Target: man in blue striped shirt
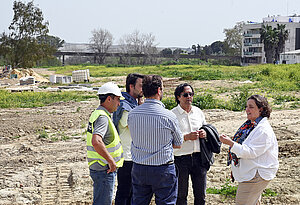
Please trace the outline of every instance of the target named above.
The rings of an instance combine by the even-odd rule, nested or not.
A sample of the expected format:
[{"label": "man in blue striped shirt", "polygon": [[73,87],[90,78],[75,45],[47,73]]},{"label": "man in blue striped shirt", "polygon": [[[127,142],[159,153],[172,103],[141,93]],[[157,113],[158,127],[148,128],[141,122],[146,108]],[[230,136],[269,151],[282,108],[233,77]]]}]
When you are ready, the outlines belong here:
[{"label": "man in blue striped shirt", "polygon": [[133,193],[132,204],[135,205],[142,205],[149,204],[154,193],[156,204],[176,204],[177,194],[177,177],[174,163],[173,148],[180,148],[183,141],[183,137],[176,117],[172,112],[166,109],[161,101],[163,94],[163,86],[162,77],[157,75],[149,75],[144,77],[142,89],[145,97],[146,98],[145,103],[135,108],[129,113],[128,120],[128,124],[132,139],[131,151],[133,163],[132,174]]}]

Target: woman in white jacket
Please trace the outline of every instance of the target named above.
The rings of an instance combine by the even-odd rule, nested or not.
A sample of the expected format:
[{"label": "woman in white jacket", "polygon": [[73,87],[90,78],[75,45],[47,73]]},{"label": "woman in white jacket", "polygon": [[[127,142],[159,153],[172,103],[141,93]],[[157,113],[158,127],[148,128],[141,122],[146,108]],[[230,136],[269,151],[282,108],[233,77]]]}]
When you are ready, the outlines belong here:
[{"label": "woman in white jacket", "polygon": [[246,109],[247,120],[238,130],[232,139],[224,135],[219,136],[221,142],[230,146],[228,157],[228,165],[231,165],[233,179],[239,182],[236,197],[236,204],[251,205],[260,204],[261,194],[268,184],[275,176],[279,166],[278,157],[278,145],[277,140],[272,128],[267,120],[270,117],[271,109],[265,97],[258,95],[253,95],[248,98]]}]

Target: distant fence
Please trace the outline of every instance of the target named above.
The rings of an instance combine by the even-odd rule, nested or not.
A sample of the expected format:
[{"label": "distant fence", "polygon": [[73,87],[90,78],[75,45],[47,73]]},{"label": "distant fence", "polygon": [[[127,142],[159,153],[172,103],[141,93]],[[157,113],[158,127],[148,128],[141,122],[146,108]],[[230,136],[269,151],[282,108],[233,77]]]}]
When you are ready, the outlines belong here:
[{"label": "distant fence", "polygon": [[185,59],[197,59],[205,61],[208,61],[209,59],[218,60],[229,60],[235,62],[241,62],[241,57],[239,56],[228,56],[208,55],[194,55],[188,54],[172,55],[152,54],[138,54],[118,53],[104,53],[84,52],[65,52],[59,51],[54,54],[54,55],[61,58],[62,63],[64,66],[65,62],[65,56],[85,56],[94,57],[94,63],[96,63],[97,59],[97,57],[101,56],[110,57],[115,57],[120,59],[119,62],[122,62],[122,58],[130,57],[145,58],[151,57],[152,58],[167,58],[175,60],[182,58]]}]

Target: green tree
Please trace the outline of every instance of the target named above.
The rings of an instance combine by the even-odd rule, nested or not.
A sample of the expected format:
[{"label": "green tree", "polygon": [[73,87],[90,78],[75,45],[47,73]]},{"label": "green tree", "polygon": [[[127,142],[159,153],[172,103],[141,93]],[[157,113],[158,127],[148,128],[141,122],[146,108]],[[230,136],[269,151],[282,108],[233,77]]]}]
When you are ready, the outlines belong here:
[{"label": "green tree", "polygon": [[277,24],[277,29],[276,27],[277,31],[278,39],[278,43],[277,47],[275,51],[275,60],[278,61],[280,56],[280,52],[281,54],[284,51],[285,43],[285,42],[288,38],[289,34],[287,30],[285,30],[286,25],[284,24]]},{"label": "green tree", "polygon": [[169,48],[164,48],[164,49],[160,51],[160,53],[163,57],[167,57],[172,55],[173,53],[171,49]]},{"label": "green tree", "polygon": [[47,40],[48,28],[49,23],[44,21],[42,12],[39,8],[34,6],[33,1],[26,3],[28,4],[18,1],[14,1],[13,6],[14,16],[9,28],[10,34],[3,32],[0,37],[0,54],[6,59],[6,63],[10,64],[14,67],[21,67],[26,68],[31,67],[35,65],[37,61],[50,57],[56,51],[56,47],[50,45]]},{"label": "green tree", "polygon": [[277,24],[277,27],[273,28],[272,26],[268,25],[263,25],[260,32],[261,36],[261,40],[264,44],[264,49],[267,63],[273,63],[275,59],[275,61],[279,61],[280,53],[282,53],[284,49],[285,46],[285,42],[288,38],[289,34],[287,30],[285,29],[286,25],[282,24]]},{"label": "green tree", "polygon": [[210,45],[205,45],[203,48],[205,55],[211,55],[212,54],[212,50]]},{"label": "green tree", "polygon": [[63,44],[66,42],[58,37],[49,35],[45,35],[43,36],[38,36],[37,39],[38,43],[41,44],[47,44],[56,49],[56,50],[60,48],[61,47],[63,47]]},{"label": "green tree", "polygon": [[182,49],[178,48],[177,48],[173,51],[173,55],[179,55],[183,52]]},{"label": "green tree", "polygon": [[224,53],[224,42],[220,41],[217,41],[213,42],[210,46],[212,50],[212,53],[215,54],[220,54]]},{"label": "green tree", "polygon": [[229,29],[224,29],[225,37],[224,43],[225,41],[226,46],[226,54],[231,55],[236,55],[240,56],[242,51],[243,30],[243,26],[246,24],[243,22],[238,22],[233,28]]},{"label": "green tree", "polygon": [[261,36],[261,40],[264,45],[264,48],[266,60],[267,63],[273,63],[275,58],[275,50],[277,46],[278,42],[278,37],[276,28],[273,29],[272,26],[268,25],[262,25],[262,27],[260,31]]}]

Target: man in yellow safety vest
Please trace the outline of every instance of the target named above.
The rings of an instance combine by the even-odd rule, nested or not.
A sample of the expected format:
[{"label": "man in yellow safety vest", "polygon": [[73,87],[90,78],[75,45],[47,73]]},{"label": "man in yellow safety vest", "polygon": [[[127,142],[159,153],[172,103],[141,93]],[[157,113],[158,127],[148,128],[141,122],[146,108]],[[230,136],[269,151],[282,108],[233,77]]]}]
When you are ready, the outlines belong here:
[{"label": "man in yellow safety vest", "polygon": [[88,163],[90,171],[90,175],[93,181],[93,204],[111,205],[112,201],[114,185],[115,181],[117,168],[122,166],[124,161],[123,154],[123,150],[118,133],[111,119],[111,113],[117,110],[117,108],[120,104],[120,98],[123,98],[120,90],[117,85],[111,82],[107,82],[98,89],[98,94],[100,102],[100,106],[91,114],[88,125],[87,134],[87,153]]}]

